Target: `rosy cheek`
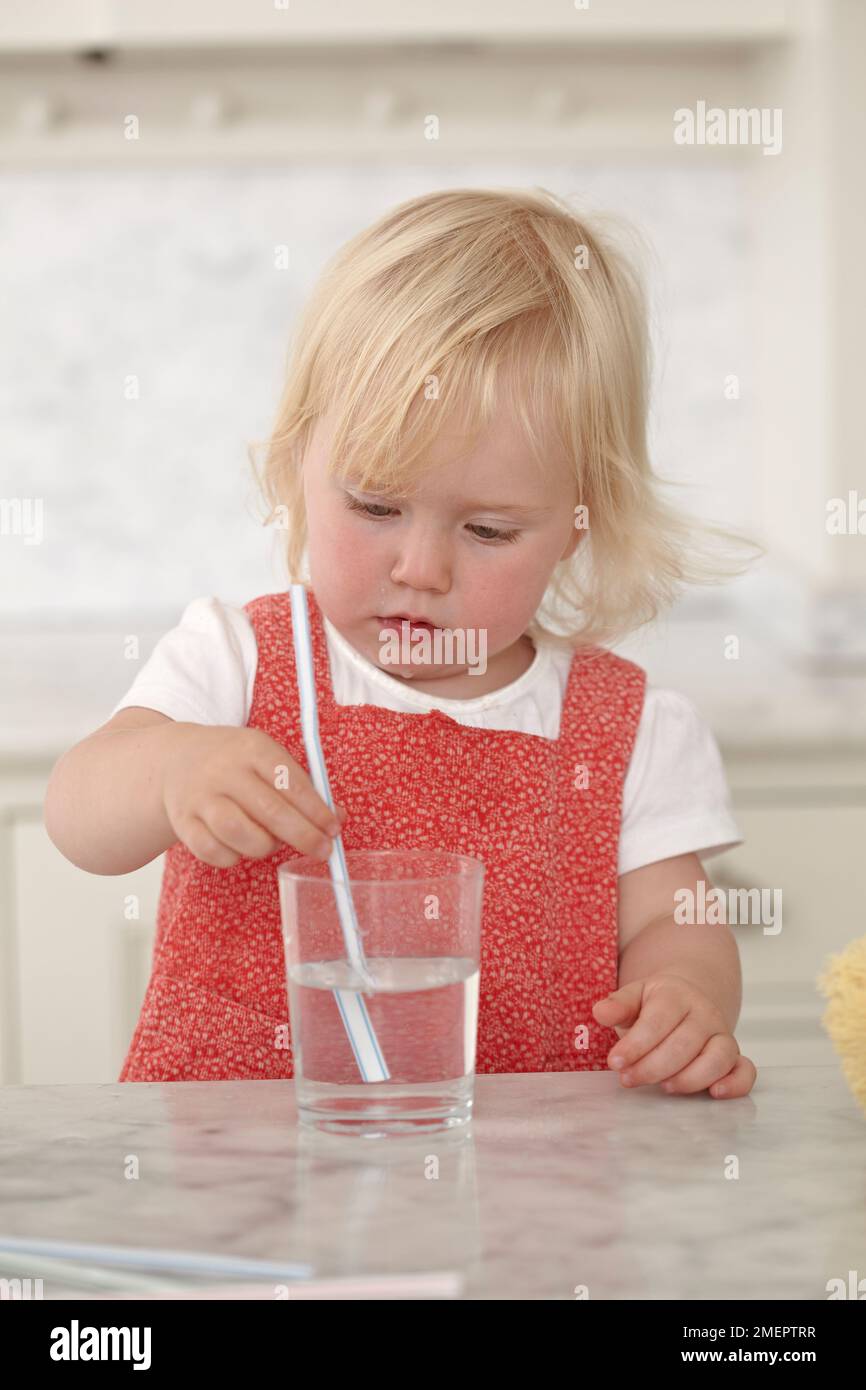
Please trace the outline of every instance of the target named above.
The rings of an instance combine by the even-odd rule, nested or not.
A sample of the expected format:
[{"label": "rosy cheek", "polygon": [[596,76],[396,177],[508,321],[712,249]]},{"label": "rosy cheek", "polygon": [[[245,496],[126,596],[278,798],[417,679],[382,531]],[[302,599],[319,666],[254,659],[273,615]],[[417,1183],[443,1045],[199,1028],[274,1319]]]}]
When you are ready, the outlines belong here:
[{"label": "rosy cheek", "polygon": [[329,575],[329,583],[338,583],[337,577],[343,575],[343,581],[340,586],[351,592],[356,601],[358,597],[358,589],[370,580],[381,576],[383,562],[380,546],[375,544],[375,536],[367,535],[367,527],[359,526],[353,515],[338,511],[331,516],[321,520],[317,546],[320,554],[326,562]]},{"label": "rosy cheek", "polygon": [[352,524],[352,520],[341,508],[321,512],[310,527],[311,535],[315,535],[316,542],[319,548],[325,550],[330,554],[337,553],[345,554],[347,546],[354,550],[362,549],[363,537],[358,536],[357,527]]}]

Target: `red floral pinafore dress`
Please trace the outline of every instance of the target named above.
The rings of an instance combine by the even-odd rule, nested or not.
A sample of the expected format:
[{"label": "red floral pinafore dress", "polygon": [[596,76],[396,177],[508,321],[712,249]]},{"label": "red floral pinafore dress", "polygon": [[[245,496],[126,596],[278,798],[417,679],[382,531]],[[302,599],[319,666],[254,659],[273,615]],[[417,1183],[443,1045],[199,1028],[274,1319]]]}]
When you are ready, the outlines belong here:
[{"label": "red floral pinafore dress", "polygon": [[[463,726],[442,712],[403,713],[372,705],[339,706],[333,698],[324,620],[312,592],[308,592],[321,741],[334,799],[349,811],[342,838],[345,849],[434,849],[474,856],[485,864],[476,1068],[479,1073],[601,1070],[618,1035],[595,1021],[591,1005],[617,987],[617,860],[623,784],[642,710],[646,679],[643,668],[601,647],[578,649],[572,659],[557,740],[521,732]],[[208,866],[178,842],[166,852],[149,986],[119,1080],[150,1081],[290,1078],[294,1071],[276,869],[300,853],[287,844],[265,859],[243,858],[230,869]],[[301,729],[289,592],[262,595],[244,606],[255,631],[259,659],[248,726],[264,730],[308,770]]]}]

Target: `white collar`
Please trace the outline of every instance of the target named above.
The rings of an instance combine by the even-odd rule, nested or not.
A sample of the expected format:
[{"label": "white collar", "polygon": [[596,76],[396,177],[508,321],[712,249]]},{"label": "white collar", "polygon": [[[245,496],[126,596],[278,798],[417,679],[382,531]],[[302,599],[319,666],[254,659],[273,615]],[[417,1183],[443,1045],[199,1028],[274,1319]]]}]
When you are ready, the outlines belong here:
[{"label": "white collar", "polygon": [[411,684],[400,682],[369,661],[350,644],[323,613],[322,616],[328,641],[372,683],[392,696],[397,695],[407,703],[423,709],[436,708],[446,712],[469,714],[507,703],[522,695],[546,676],[550,662],[550,652],[546,644],[533,641],[535,656],[529,667],[515,680],[500,688],[483,695],[466,699],[442,697],[412,689]]}]

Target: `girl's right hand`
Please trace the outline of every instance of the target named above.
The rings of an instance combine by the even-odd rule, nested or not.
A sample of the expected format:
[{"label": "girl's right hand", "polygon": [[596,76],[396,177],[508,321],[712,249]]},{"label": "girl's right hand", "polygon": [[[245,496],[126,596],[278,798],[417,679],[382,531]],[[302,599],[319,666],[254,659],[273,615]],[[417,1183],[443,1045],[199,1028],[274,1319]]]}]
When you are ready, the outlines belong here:
[{"label": "girl's right hand", "polygon": [[316,791],[308,775],[286,749],[262,730],[184,723],[177,726],[177,737],[164,773],[163,799],[166,815],[179,840],[200,860],[215,867],[233,867],[242,857],[265,858],[288,843],[303,854],[327,860],[342,825]]}]

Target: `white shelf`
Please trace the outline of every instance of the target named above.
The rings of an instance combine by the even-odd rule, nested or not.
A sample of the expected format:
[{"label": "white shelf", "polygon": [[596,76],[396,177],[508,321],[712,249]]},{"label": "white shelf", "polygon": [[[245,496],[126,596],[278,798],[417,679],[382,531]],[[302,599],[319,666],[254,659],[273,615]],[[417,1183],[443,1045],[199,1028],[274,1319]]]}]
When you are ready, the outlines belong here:
[{"label": "white shelf", "polygon": [[438,0],[436,5],[406,4],[404,0],[326,0],[325,4],[299,0],[274,0],[268,5],[253,6],[242,0],[151,0],[145,5],[124,0],[30,0],[18,4],[8,2],[0,11],[0,50],[36,53],[81,51],[85,49],[200,48],[391,43],[428,43],[542,44],[696,42],[755,43],[781,39],[791,32],[791,6],[783,0],[726,0],[724,6],[708,0],[589,0],[587,8],[560,0],[483,0],[467,6],[464,0]]}]

